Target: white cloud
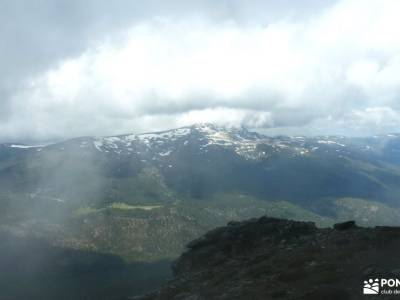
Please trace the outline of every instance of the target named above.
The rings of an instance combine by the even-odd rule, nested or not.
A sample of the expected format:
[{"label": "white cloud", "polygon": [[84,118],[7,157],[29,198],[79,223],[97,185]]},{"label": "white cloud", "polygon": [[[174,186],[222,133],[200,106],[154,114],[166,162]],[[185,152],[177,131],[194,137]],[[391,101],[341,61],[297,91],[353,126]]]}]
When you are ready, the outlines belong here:
[{"label": "white cloud", "polygon": [[195,123],[212,123],[224,126],[236,126],[240,124],[244,126],[252,128],[257,127],[255,128],[270,126],[272,125],[271,114],[268,112],[262,112],[251,110],[242,109],[222,108],[214,108],[212,109],[196,110],[192,110],[186,113],[179,115],[177,119],[177,125],[182,126]]},{"label": "white cloud", "polygon": [[397,0],[345,0],[317,14],[301,20],[281,19],[269,24],[240,24],[231,19],[216,22],[204,17],[175,19],[167,18],[153,18],[136,25],[89,49],[78,57],[61,62],[58,67],[30,80],[29,87],[14,96],[13,107],[17,113],[3,123],[4,128],[11,128],[14,123],[23,123],[7,135],[21,135],[18,131],[27,132],[36,137],[61,137],[91,134],[113,134],[136,131],[148,131],[198,122],[209,122],[265,128],[322,125],[331,131],[334,125],[339,133],[343,124],[353,124],[353,135],[365,130],[381,131],[400,124],[397,120],[400,78],[400,20],[397,15],[400,5]]}]

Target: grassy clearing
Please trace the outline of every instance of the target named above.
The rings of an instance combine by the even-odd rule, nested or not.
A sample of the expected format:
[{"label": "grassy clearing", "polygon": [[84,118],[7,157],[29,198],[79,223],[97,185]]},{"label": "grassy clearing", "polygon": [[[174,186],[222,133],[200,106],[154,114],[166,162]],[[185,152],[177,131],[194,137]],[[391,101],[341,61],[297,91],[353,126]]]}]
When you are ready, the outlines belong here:
[{"label": "grassy clearing", "polygon": [[76,210],[75,210],[74,214],[77,216],[87,215],[90,214],[95,213],[99,211],[99,209],[97,209],[89,207],[81,207]]},{"label": "grassy clearing", "polygon": [[138,209],[150,211],[151,210],[161,208],[164,206],[160,205],[131,205],[121,202],[114,202],[116,203],[112,203],[109,207],[114,209],[127,210],[133,210]]}]

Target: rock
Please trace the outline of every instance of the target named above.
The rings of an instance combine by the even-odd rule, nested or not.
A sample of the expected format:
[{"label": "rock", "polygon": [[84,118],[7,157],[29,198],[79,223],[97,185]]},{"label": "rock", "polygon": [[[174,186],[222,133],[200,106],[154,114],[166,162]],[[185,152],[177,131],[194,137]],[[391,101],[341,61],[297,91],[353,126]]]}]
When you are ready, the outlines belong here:
[{"label": "rock", "polygon": [[400,270],[393,267],[398,265],[398,252],[400,245],[400,228],[391,227],[369,228],[357,227],[354,221],[335,224],[334,228],[317,229],[314,223],[294,221],[274,218],[263,217],[259,219],[231,223],[227,226],[218,228],[189,244],[189,248],[174,264],[174,277],[157,293],[145,300],[192,300],[215,299],[244,300],[248,299],[325,300],[341,299],[339,300],[360,299],[363,277],[375,276],[375,274],[400,274]]},{"label": "rock", "polygon": [[400,277],[400,269],[393,269],[395,270],[391,270],[390,273],[397,277]]},{"label": "rock", "polygon": [[328,286],[330,287],[322,287],[315,290],[306,294],[304,298],[304,299],[311,300],[339,300],[337,299],[344,300],[350,300],[351,298],[350,294],[346,290],[333,287]]},{"label": "rock", "polygon": [[345,245],[351,243],[351,241],[349,239],[345,238],[341,238],[336,241],[335,242],[336,245]]},{"label": "rock", "polygon": [[374,274],[375,272],[376,274],[376,269],[374,267],[370,266],[368,267],[365,269],[364,268],[363,275],[364,277],[368,277]]},{"label": "rock", "polygon": [[270,292],[270,297],[275,298],[281,298],[286,296],[287,295],[287,291],[285,290],[277,290],[279,291],[275,291],[271,293]]},{"label": "rock", "polygon": [[345,222],[339,223],[334,224],[334,229],[340,231],[352,229],[357,228],[355,221],[349,221]]}]

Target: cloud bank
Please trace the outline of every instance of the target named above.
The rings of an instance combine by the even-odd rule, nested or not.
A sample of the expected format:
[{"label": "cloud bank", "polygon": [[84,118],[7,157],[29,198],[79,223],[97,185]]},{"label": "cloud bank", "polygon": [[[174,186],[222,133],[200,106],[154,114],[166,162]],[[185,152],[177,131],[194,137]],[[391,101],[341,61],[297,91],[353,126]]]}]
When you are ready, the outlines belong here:
[{"label": "cloud bank", "polygon": [[[107,8],[109,2],[92,2],[83,17],[76,13],[82,10],[81,4],[73,2],[60,21],[49,16],[49,21],[30,29],[17,29],[27,36],[31,30],[38,37],[33,41],[23,41],[39,59],[25,53],[2,55],[3,77],[8,79],[0,81],[0,91],[3,101],[0,105],[0,140],[51,140],[86,135],[107,135],[158,130],[204,122],[212,122],[230,126],[243,125],[270,133],[305,134],[343,134],[356,135],[398,131],[400,123],[400,21],[396,12],[400,11],[400,2],[395,0],[348,0],[342,1],[317,1],[282,2],[241,1],[201,2],[194,6],[177,1],[163,8],[160,1],[149,2],[149,6],[121,3]],[[27,19],[25,26],[41,23],[37,20]],[[37,10],[47,12],[52,11],[46,1],[47,5]],[[15,29],[3,29],[3,34],[11,34]],[[14,45],[7,45],[11,54]]]}]

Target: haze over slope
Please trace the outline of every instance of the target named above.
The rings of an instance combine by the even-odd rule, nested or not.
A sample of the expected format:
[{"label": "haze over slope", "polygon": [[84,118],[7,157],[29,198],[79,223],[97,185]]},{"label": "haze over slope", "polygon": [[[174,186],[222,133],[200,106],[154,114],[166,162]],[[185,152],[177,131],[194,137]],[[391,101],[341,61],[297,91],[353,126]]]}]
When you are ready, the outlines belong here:
[{"label": "haze over slope", "polygon": [[84,137],[46,146],[32,146],[9,144],[0,145],[1,222],[7,228],[27,235],[31,234],[51,240],[54,244],[121,255],[131,261],[143,260],[148,261],[176,257],[186,243],[207,230],[231,220],[266,215],[316,221],[321,227],[338,220],[354,218],[361,224],[398,224],[400,213],[398,200],[400,176],[400,137],[395,134],[365,138],[327,137],[291,137],[285,136],[269,137],[241,128],[227,128],[205,123],[163,132],[109,137]]},{"label": "haze over slope", "polygon": [[[16,144],[0,144],[0,232],[3,244],[0,260],[0,267],[9,270],[8,275],[0,278],[0,283],[6,288],[0,292],[0,296],[16,297],[29,295],[30,299],[52,299],[61,293],[65,298],[85,296],[101,298],[136,295],[153,289],[168,276],[168,260],[174,259],[182,253],[186,244],[207,231],[233,220],[240,220],[264,215],[301,220],[313,220],[320,226],[330,225],[336,220],[357,219],[360,224],[399,224],[400,210],[397,199],[400,175],[400,136],[395,134],[365,138],[327,137],[269,137],[241,128],[228,128],[207,124],[199,124],[164,132],[106,137],[83,137],[45,146],[32,146]],[[51,288],[42,286],[43,279],[51,283]],[[23,288],[15,289],[15,281]],[[97,290],[98,284],[105,287]],[[147,285],[140,288],[141,282]],[[79,288],[82,283],[86,289]],[[129,283],[134,279],[137,284]]]}]

